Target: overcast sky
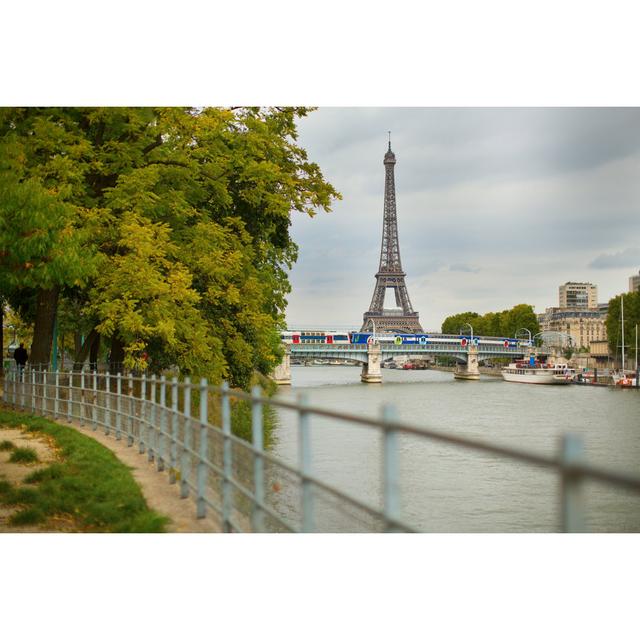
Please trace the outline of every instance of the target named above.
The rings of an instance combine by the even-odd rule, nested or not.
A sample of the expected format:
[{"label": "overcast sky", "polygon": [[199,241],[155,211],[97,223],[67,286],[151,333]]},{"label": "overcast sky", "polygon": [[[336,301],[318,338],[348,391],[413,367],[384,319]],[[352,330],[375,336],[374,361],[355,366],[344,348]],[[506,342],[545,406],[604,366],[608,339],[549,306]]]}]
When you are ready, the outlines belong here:
[{"label": "overcast sky", "polygon": [[[387,130],[391,130],[392,148],[396,156],[395,178],[401,256],[410,298],[425,330],[439,330],[445,316],[468,310],[484,313],[530,302],[537,312],[558,304],[558,286],[567,281],[587,281],[598,285],[599,302],[628,289],[628,277],[640,270],[640,109],[586,108],[320,108],[299,123],[300,143],[343,197],[330,214],[320,213],[312,219],[294,214],[291,234],[300,247],[298,262],[292,270],[287,318],[289,326],[359,327],[371,301],[379,259],[382,225],[384,182],[383,158],[387,144]],[[388,294],[386,307],[395,306]]]}]

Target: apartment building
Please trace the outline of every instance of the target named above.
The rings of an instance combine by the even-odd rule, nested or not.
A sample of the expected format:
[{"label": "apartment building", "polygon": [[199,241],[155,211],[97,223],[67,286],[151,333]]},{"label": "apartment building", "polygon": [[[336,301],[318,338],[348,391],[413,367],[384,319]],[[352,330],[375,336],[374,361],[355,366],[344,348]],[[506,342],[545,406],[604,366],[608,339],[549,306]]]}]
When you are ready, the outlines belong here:
[{"label": "apartment building", "polygon": [[559,286],[559,308],[564,309],[569,308],[592,309],[597,309],[598,304],[597,299],[597,286],[591,283],[567,282],[563,285]]}]

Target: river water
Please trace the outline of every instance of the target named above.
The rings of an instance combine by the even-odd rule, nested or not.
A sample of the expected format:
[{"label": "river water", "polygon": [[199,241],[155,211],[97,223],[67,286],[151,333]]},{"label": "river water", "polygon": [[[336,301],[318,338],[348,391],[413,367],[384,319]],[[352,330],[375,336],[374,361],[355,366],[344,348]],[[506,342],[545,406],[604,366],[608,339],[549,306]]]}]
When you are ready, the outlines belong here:
[{"label": "river water", "polygon": [[[292,399],[301,392],[307,393],[312,405],[365,416],[380,417],[382,404],[393,403],[401,420],[449,433],[547,454],[557,453],[561,434],[569,432],[583,436],[587,461],[630,472],[640,473],[640,392],[596,387],[515,384],[484,376],[477,382],[454,381],[451,372],[384,370],[382,385],[360,383],[360,366],[293,366],[291,387],[280,388],[278,397]],[[555,473],[538,467],[403,434],[400,438],[402,518],[414,528],[429,532],[551,532],[559,530],[559,479]],[[348,491],[368,504],[381,505],[381,437],[377,430],[314,417],[312,421],[312,473],[325,482]],[[590,482],[585,484],[588,530],[596,532],[640,532],[640,495]],[[315,503],[317,529],[323,531],[351,531],[376,530],[381,523],[318,490]],[[277,414],[272,452],[289,463],[298,463],[297,417],[282,409]],[[284,480],[275,501],[277,510],[293,521],[299,519],[300,490]]]}]

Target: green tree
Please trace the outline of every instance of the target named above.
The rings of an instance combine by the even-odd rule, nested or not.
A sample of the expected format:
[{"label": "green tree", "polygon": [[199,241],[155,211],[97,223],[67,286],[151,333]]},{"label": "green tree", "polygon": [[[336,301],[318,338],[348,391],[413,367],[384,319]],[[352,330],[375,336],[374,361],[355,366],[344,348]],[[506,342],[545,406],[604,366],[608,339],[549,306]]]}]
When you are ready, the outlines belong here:
[{"label": "green tree", "polygon": [[442,333],[458,333],[465,322],[472,324],[476,335],[512,337],[521,329],[529,329],[533,335],[540,331],[538,320],[531,305],[519,304],[510,309],[497,312],[489,312],[481,316],[474,312],[466,312],[447,317],[442,325]]},{"label": "green tree", "polygon": [[635,357],[635,328],[637,324],[640,331],[640,292],[633,292],[616,296],[609,301],[608,311],[606,324],[609,348],[610,353],[615,355],[619,359],[621,355],[622,341],[621,300],[624,299],[624,331],[625,357],[628,362]]},{"label": "green tree", "polygon": [[513,338],[520,329],[528,329],[532,336],[540,331],[538,320],[532,306],[525,304],[520,304],[515,306],[511,309],[503,312],[503,316],[501,324],[502,335]]},{"label": "green tree", "polygon": [[480,318],[479,314],[469,311],[447,317],[442,324],[442,333],[449,334],[459,334],[461,330],[469,331],[468,327],[465,327],[465,323],[470,323],[474,328],[474,333],[477,332],[476,327],[479,318]]},{"label": "green tree", "polygon": [[8,136],[0,142],[0,247],[0,291],[17,310],[29,305],[34,324],[34,337],[30,361],[35,364],[48,364],[49,360],[55,313],[60,289],[67,285],[81,286],[96,270],[92,252],[86,247],[87,229],[80,226],[81,216],[74,206],[59,199],[56,187],[46,187],[40,178],[26,176],[23,147],[15,136]]},{"label": "green tree", "polygon": [[[101,337],[110,341],[111,360],[144,367],[143,353],[149,353],[157,367],[176,363],[187,372],[203,372],[215,381],[228,374],[232,383],[247,386],[252,370],[268,373],[279,357],[278,329],[282,327],[289,285],[287,273],[298,253],[289,233],[292,211],[312,215],[318,210],[329,210],[333,200],[340,197],[296,141],[296,120],[309,112],[303,108],[190,109],[186,108],[67,108],[63,109],[0,109],[0,139],[18,139],[25,177],[32,179],[73,216],[72,227],[86,232],[77,245],[96,257],[101,269],[87,280],[78,277],[58,283],[64,306],[77,309],[76,340],[81,333],[88,337],[75,357],[82,363]],[[28,282],[25,300],[40,296],[40,283]],[[141,247],[132,246],[127,233],[141,241]],[[58,297],[50,305],[54,315]]]}]

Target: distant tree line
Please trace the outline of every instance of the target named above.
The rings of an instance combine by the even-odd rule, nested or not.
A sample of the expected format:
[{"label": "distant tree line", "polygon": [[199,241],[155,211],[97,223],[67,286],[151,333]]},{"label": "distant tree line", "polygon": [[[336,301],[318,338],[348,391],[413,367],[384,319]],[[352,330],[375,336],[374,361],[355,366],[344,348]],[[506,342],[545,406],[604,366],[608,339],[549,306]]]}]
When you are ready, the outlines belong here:
[{"label": "distant tree line", "polygon": [[[466,334],[470,331],[466,323],[472,324],[474,335],[513,337],[521,329],[527,329],[531,332],[532,336],[540,332],[540,327],[532,306],[525,304],[519,304],[510,309],[496,312],[488,312],[483,315],[469,311],[447,317],[442,324],[442,332],[449,334],[458,334],[462,331]],[[526,332],[522,331],[522,335],[527,336]]]},{"label": "distant tree line", "polygon": [[297,143],[297,120],[310,111],[304,108],[0,108],[0,295],[33,329],[31,363],[50,363],[54,325],[77,365],[103,357],[130,368],[159,370],[174,364],[185,374],[207,376],[213,383],[225,378],[237,386],[247,387],[254,372],[269,373],[281,357],[279,331],[284,325],[285,296],[290,290],[287,272],[297,258],[297,248],[289,233],[292,212],[313,216],[317,210],[329,211],[338,194]]}]

